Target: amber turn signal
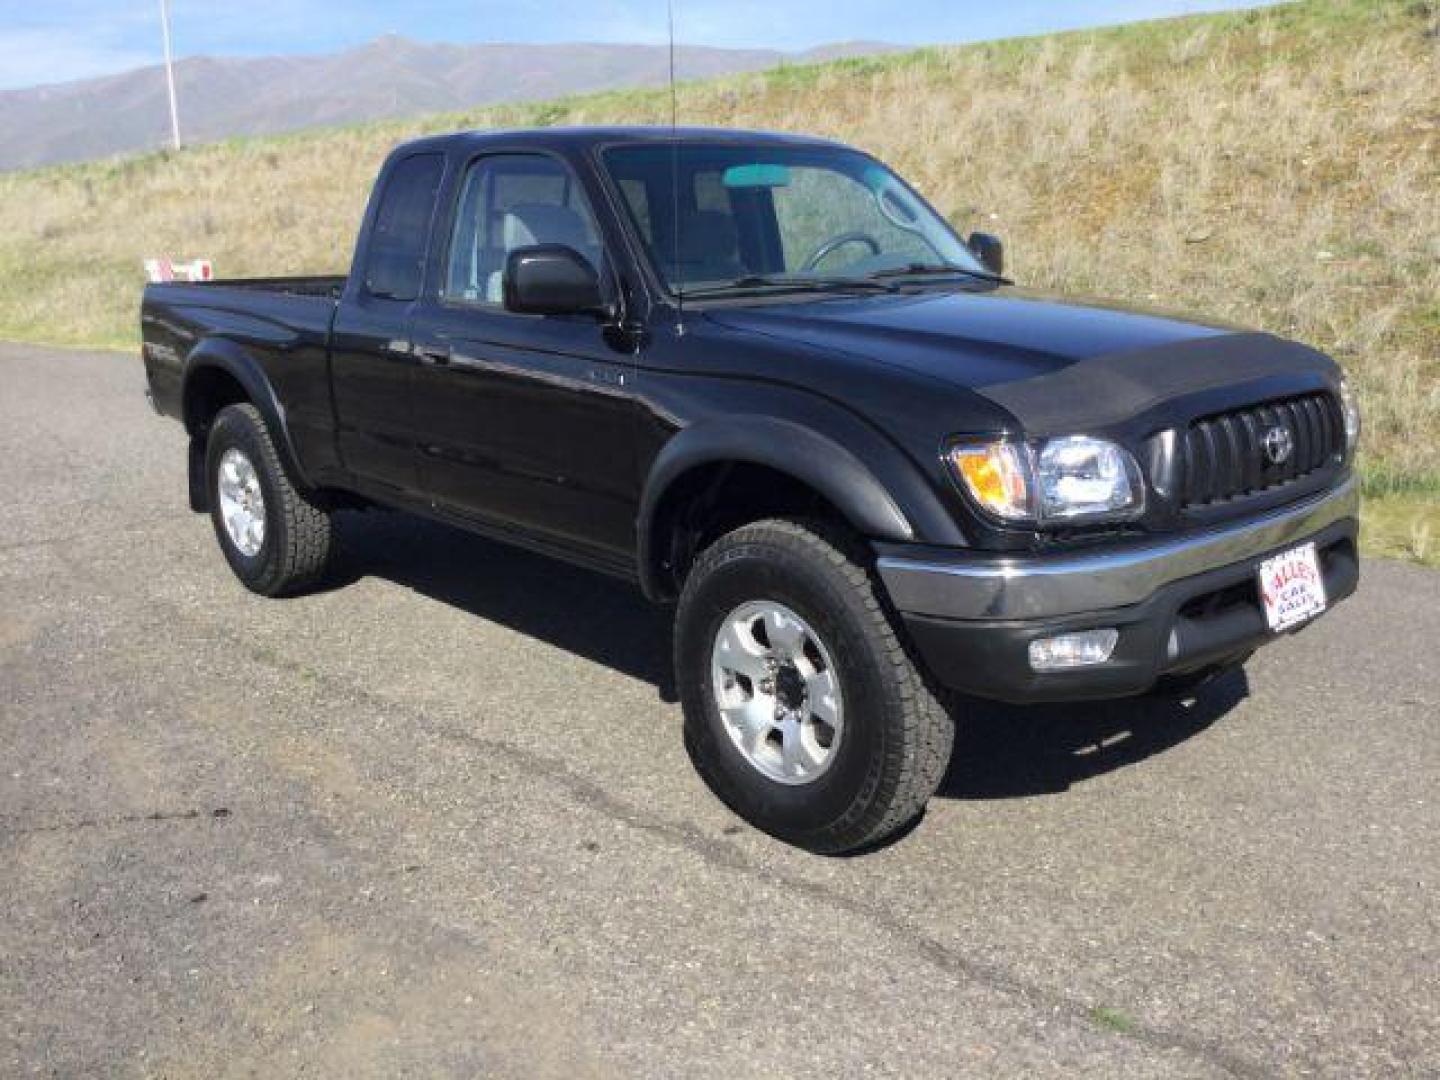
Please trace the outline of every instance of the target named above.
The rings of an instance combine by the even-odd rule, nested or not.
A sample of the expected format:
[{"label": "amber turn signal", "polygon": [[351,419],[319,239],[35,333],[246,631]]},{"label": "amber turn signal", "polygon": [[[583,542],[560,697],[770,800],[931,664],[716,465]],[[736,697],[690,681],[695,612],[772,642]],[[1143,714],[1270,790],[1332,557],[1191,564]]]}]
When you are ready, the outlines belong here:
[{"label": "amber turn signal", "polygon": [[1009,521],[1031,517],[1031,498],[1025,447],[1007,440],[953,444],[949,449],[947,456],[952,469],[978,504],[990,513]]}]

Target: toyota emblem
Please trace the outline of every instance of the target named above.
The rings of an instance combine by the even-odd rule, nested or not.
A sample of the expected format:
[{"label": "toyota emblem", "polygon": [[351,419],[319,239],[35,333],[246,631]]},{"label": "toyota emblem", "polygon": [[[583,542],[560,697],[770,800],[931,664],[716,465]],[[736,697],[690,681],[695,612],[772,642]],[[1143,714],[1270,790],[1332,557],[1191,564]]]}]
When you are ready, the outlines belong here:
[{"label": "toyota emblem", "polygon": [[1281,424],[1268,429],[1264,434],[1261,441],[1265,456],[1272,465],[1282,465],[1291,457],[1294,447],[1294,439],[1290,430]]}]

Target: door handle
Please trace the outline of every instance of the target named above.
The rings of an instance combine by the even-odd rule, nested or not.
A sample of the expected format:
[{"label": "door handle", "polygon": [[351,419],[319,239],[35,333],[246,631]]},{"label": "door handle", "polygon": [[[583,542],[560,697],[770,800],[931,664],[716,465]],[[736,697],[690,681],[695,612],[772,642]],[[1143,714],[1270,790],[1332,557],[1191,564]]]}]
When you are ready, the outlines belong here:
[{"label": "door handle", "polygon": [[451,361],[451,350],[449,346],[426,346],[416,345],[413,350],[416,357],[422,364],[445,365]]}]

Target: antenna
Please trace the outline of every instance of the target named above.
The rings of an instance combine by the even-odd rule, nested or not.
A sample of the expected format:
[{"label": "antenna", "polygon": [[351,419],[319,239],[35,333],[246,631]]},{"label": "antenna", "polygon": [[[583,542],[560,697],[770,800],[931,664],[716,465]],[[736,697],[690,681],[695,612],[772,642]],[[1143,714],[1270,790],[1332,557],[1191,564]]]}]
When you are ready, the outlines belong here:
[{"label": "antenna", "polygon": [[[678,108],[678,94],[676,82],[676,58],[674,0],[667,0],[667,13],[669,60],[669,84],[671,111],[672,218],[672,270],[678,277],[680,270],[680,222]],[[683,308],[683,287],[677,281],[675,288],[677,321],[676,326],[677,335],[684,335]]]},{"label": "antenna", "polygon": [[160,0],[163,45],[171,125],[171,131],[173,148],[178,151],[181,147],[181,143],[171,41],[169,0]]},{"label": "antenna", "polygon": [[669,63],[669,86],[671,105],[671,120],[672,134],[676,134],[678,127],[678,96],[676,82],[676,53],[674,7],[674,0],[667,0],[668,41],[669,45],[668,59]]}]

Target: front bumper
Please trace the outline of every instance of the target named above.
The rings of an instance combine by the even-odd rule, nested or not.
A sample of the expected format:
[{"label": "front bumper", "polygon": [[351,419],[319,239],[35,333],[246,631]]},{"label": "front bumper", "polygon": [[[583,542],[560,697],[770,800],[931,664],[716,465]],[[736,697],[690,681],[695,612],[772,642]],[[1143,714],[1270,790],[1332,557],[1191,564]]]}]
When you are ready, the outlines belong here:
[{"label": "front bumper", "polygon": [[[878,545],[878,572],[925,662],[939,682],[970,694],[1020,702],[1116,697],[1144,693],[1163,675],[1194,671],[1236,658],[1275,637],[1266,625],[1256,583],[1259,563],[1273,553],[1314,540],[1330,606],[1353,594],[1358,582],[1358,484],[1349,478],[1320,496],[1244,522],[1181,537],[1134,541],[1085,552],[1023,556],[928,550],[922,554],[906,545]],[[1115,652],[1107,663],[1069,671],[1038,673],[1029,667],[1029,642],[1063,632],[1110,626],[1120,630]]]}]

